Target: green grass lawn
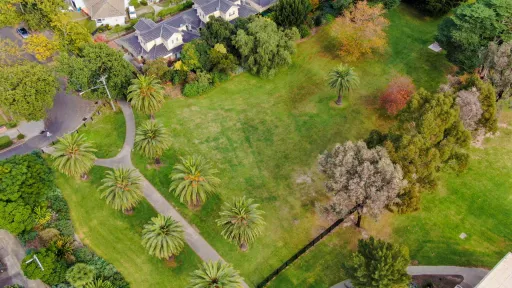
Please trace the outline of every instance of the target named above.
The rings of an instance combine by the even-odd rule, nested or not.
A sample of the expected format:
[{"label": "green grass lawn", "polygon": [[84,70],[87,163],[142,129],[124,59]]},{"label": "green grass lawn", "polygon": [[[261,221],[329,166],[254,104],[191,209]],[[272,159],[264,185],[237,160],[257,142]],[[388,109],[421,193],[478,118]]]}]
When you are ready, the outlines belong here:
[{"label": "green grass lawn", "polygon": [[79,132],[83,134],[89,141],[92,141],[94,146],[97,151],[95,154],[98,158],[110,158],[116,156],[122,148],[124,143],[126,127],[123,114],[119,109],[115,112],[112,111],[106,108],[101,108],[102,113],[99,115],[94,114],[92,122],[87,122],[85,127],[80,128]]},{"label": "green grass lawn", "polygon": [[[321,181],[306,185],[297,183],[297,177],[310,173],[315,181],[317,155],[337,143],[364,138],[372,128],[386,125],[387,120],[379,117],[375,110],[379,94],[396,72],[410,75],[417,85],[432,90],[439,86],[450,66],[443,55],[432,52],[426,47],[433,41],[438,21],[419,19],[404,5],[390,13],[389,50],[385,55],[378,55],[368,60],[353,64],[361,79],[361,85],[354,93],[346,97],[341,108],[334,106],[335,93],[327,88],[326,77],[328,70],[342,62],[339,58],[325,50],[328,37],[324,30],[308,40],[301,43],[290,67],[284,69],[273,79],[263,79],[243,73],[201,97],[169,100],[156,116],[172,133],[172,145],[163,158],[164,166],[157,170],[147,167],[148,160],[134,154],[135,164],[165,197],[175,204],[183,215],[198,228],[211,245],[240,271],[250,285],[255,285],[308,242],[327,226],[315,213],[314,201],[324,194]],[[220,172],[218,176],[222,181],[218,197],[211,199],[198,211],[191,211],[167,192],[170,182],[168,176],[178,157],[193,153],[200,154],[213,161]],[[267,229],[246,254],[239,252],[237,247],[226,242],[220,235],[220,230],[215,223],[221,203],[241,194],[256,199],[266,213]],[[310,280],[316,277],[325,277],[317,270],[296,281],[317,281],[324,284],[336,281],[336,275],[329,275],[324,279]],[[336,250],[345,251],[345,241],[329,241]],[[325,256],[316,256],[319,260]]]},{"label": "green grass lawn", "polygon": [[90,179],[84,182],[57,173],[57,185],[62,191],[70,207],[71,216],[75,229],[81,240],[101,256],[113,264],[123,275],[133,287],[185,287],[190,273],[195,270],[200,261],[197,255],[187,246],[177,258],[178,267],[168,267],[165,262],[147,254],[141,243],[141,236],[142,226],[152,217],[156,216],[156,212],[145,200],[137,206],[133,215],[126,215],[113,209],[104,202],[96,188],[100,186],[106,168],[96,167],[90,171]]}]

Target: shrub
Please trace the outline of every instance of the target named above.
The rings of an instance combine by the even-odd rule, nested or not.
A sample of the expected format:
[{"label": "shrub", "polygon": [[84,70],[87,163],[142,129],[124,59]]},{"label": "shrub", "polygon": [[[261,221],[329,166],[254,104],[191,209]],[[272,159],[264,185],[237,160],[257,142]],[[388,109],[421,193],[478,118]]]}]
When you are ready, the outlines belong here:
[{"label": "shrub", "polygon": [[400,4],[400,0],[372,0],[368,2],[376,3],[380,3],[383,4],[384,8],[386,8],[388,10],[392,9],[399,5]]},{"label": "shrub", "polygon": [[[58,260],[56,254],[50,248],[46,248],[38,251],[37,253],[33,252],[26,256],[21,263],[21,267],[24,274],[28,279],[39,279],[45,283],[51,285],[53,285],[64,282],[67,268],[63,262]],[[41,264],[44,268],[42,271],[35,260],[29,263],[25,263],[34,257],[34,254],[36,254]]]},{"label": "shrub", "polygon": [[188,0],[185,2],[172,7],[162,9],[162,10],[157,13],[157,16],[163,18],[167,16],[173,15],[185,10],[186,10],[192,7],[194,3],[192,1]]},{"label": "shrub", "polygon": [[94,279],[95,272],[94,268],[86,264],[82,263],[78,263],[72,267],[67,271],[66,276],[66,280],[71,284],[76,287],[81,287],[88,283],[92,282]]},{"label": "shrub", "polygon": [[173,69],[169,71],[171,72],[167,72],[171,75],[169,77],[173,84],[178,84],[183,83],[186,79],[188,74],[187,71],[181,70],[177,70]]},{"label": "shrub", "polygon": [[75,249],[74,252],[75,259],[78,261],[76,262],[80,262],[88,264],[92,261],[93,261],[96,256],[88,247],[80,247],[82,248]]},{"label": "shrub", "polygon": [[49,194],[46,198],[46,199],[49,203],[51,209],[58,215],[58,219],[60,220],[69,219],[69,208],[66,201],[63,197],[60,191],[61,190],[55,189],[54,191]]},{"label": "shrub", "polygon": [[138,0],[130,0],[129,3],[130,6],[135,6],[133,7],[137,8],[141,6]]},{"label": "shrub", "polygon": [[309,36],[311,33],[309,27],[306,25],[304,24],[298,27],[298,29],[299,33],[301,38],[305,38]]},{"label": "shrub", "polygon": [[212,88],[212,76],[209,74],[205,72],[198,72],[196,75],[196,80],[185,85],[184,89],[183,90],[183,95],[187,97],[200,95],[204,93]]},{"label": "shrub", "polygon": [[149,3],[145,0],[141,0],[139,3],[143,6],[147,6],[148,4]]},{"label": "shrub", "polygon": [[229,80],[229,75],[225,73],[219,72],[213,72],[212,75],[212,84],[215,86],[219,84],[228,80]]},{"label": "shrub", "polygon": [[9,136],[1,136],[0,139],[0,150],[10,147],[13,143]]},{"label": "shrub", "polygon": [[71,220],[58,220],[50,225],[51,228],[55,228],[60,231],[63,236],[71,236],[71,238],[74,234],[74,229]]},{"label": "shrub", "polygon": [[23,233],[18,235],[18,238],[23,245],[26,245],[26,243],[32,241],[36,239],[38,235],[38,232],[36,231],[27,231]]},{"label": "shrub", "polygon": [[380,105],[387,110],[388,114],[395,115],[406,106],[407,102],[415,91],[415,87],[413,83],[411,78],[404,76],[400,76],[394,78],[388,85],[385,91],[380,98]]},{"label": "shrub", "polygon": [[39,237],[43,245],[46,246],[55,240],[59,237],[60,233],[57,229],[53,228],[48,228],[39,232]]},{"label": "shrub", "polygon": [[327,15],[324,15],[322,23],[319,25],[325,24],[323,23],[328,24],[334,21],[335,19],[335,17],[334,16],[330,14],[325,14]]},{"label": "shrub", "polygon": [[19,140],[21,140],[25,138],[25,135],[20,133],[21,134],[18,134],[16,138]]}]

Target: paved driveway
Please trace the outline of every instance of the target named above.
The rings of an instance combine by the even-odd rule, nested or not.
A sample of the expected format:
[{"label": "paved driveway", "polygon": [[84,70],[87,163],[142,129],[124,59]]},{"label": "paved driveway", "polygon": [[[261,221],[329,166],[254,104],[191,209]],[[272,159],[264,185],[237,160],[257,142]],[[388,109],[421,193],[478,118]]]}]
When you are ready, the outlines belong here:
[{"label": "paved driveway", "polygon": [[[12,148],[6,151],[0,153],[0,160],[19,154],[26,154],[38,149],[45,147],[57,138],[65,134],[74,130],[82,124],[82,119],[94,111],[94,102],[85,100],[80,97],[69,94],[65,91],[66,86],[65,81],[60,80],[60,89],[54,98],[54,105],[48,112],[45,121],[45,128],[52,134],[51,138],[44,135],[39,135],[29,139],[23,144]],[[21,37],[16,33],[15,28],[8,27],[0,29],[0,38],[7,38],[12,40],[21,45],[22,41]],[[31,61],[38,61],[31,55],[25,56]]]}]

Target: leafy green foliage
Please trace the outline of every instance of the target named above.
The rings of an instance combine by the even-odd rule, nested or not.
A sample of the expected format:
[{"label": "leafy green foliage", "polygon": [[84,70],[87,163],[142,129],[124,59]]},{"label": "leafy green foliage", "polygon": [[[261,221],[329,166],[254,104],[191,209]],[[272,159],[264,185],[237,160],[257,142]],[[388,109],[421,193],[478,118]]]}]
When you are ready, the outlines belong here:
[{"label": "leafy green foliage", "polygon": [[[65,281],[67,268],[64,262],[57,257],[56,252],[49,248],[44,248],[36,252],[33,252],[28,255],[22,260],[21,267],[23,273],[27,278],[32,279],[39,279],[45,283],[50,285],[54,285]],[[27,264],[26,262],[33,258],[35,254],[39,261],[44,268],[42,271],[35,260]]]},{"label": "leafy green foliage", "polygon": [[18,11],[20,14],[22,20],[28,25],[29,29],[34,30],[43,30],[50,27],[50,25],[54,17],[55,17],[61,13],[61,9],[66,9],[66,6],[63,0],[47,0],[43,1],[33,0],[22,0],[18,1],[21,7]]},{"label": "leafy green foliage", "polygon": [[222,44],[215,44],[213,48],[210,49],[209,54],[210,60],[213,67],[213,72],[219,72],[227,74],[234,71],[237,67],[237,60],[235,56],[227,52],[226,47]]},{"label": "leafy green foliage", "polygon": [[512,26],[506,23],[512,18],[512,0],[483,0],[469,4],[465,4],[455,9],[454,15],[444,20],[439,27],[436,39],[447,52],[448,59],[464,71],[471,71],[482,64],[482,59],[479,55],[482,49],[487,48],[489,42],[496,41],[506,41],[512,39]]},{"label": "leafy green foliage", "polygon": [[260,204],[253,203],[254,199],[247,199],[244,197],[239,198],[235,198],[232,203],[225,203],[223,211],[219,212],[220,216],[216,223],[223,228],[222,234],[226,239],[239,245],[242,250],[246,249],[248,244],[255,241],[255,240],[262,232],[263,227],[265,223],[262,217],[263,211],[257,209]]},{"label": "leafy green foliage", "polygon": [[[130,84],[131,79],[134,78],[134,67],[128,62],[123,59],[123,54],[109,47],[104,43],[85,44],[76,56],[70,56],[62,53],[58,60],[58,71],[68,78],[68,87],[74,90],[80,91],[92,88],[100,85],[99,80],[102,76],[106,76],[106,82],[112,98],[119,99],[124,96]],[[91,99],[105,99],[108,97],[104,87],[99,87],[83,94],[84,97]]]},{"label": "leafy green foliage", "polygon": [[210,47],[214,47],[217,44],[223,44],[226,48],[231,49],[232,47],[231,36],[236,33],[234,25],[220,17],[216,17],[210,16],[209,21],[206,23],[204,28],[200,30],[201,39],[203,39]]},{"label": "leafy green foliage", "polygon": [[152,76],[162,81],[166,80],[165,79],[165,75],[170,70],[165,59],[157,59],[153,60],[148,60],[145,64],[143,68],[145,75]]},{"label": "leafy green foliage", "polygon": [[0,106],[25,119],[31,121],[37,121],[45,118],[47,109],[50,109],[53,105],[53,99],[57,91],[58,83],[56,78],[49,68],[43,65],[32,62],[25,62],[18,65],[3,67],[0,71]]},{"label": "leafy green foliage", "polygon": [[10,26],[14,26],[15,25],[21,20],[20,17],[19,13],[17,11],[16,6],[17,0],[5,0],[0,2],[0,27]]},{"label": "leafy green foliage", "polygon": [[85,287],[86,288],[114,288],[114,287],[110,281],[105,281],[102,279],[96,279],[91,282],[86,284]]},{"label": "leafy green foliage", "polygon": [[193,288],[205,288],[214,287],[233,288],[237,288],[241,286],[243,279],[235,269],[229,264],[225,262],[221,261],[209,261],[202,264],[199,269],[193,272],[191,276],[190,283],[188,287]]},{"label": "leafy green foliage", "polygon": [[55,152],[51,155],[54,160],[53,166],[62,173],[67,175],[76,177],[80,175],[86,174],[93,165],[96,159],[95,155],[93,153],[96,151],[83,135],[76,133],[66,134],[63,137],[59,138],[59,142],[54,146]]},{"label": "leafy green foliage", "polygon": [[308,14],[312,9],[311,4],[309,0],[279,0],[273,7],[274,13],[273,11],[272,17],[276,24],[282,27],[289,28],[294,27],[298,27],[304,23],[306,19]]},{"label": "leafy green foliage", "polygon": [[451,93],[439,93],[433,94],[421,89],[413,95],[407,105],[398,115],[398,121],[390,130],[384,144],[388,151],[393,162],[400,165],[404,173],[404,178],[408,181],[408,185],[400,196],[402,202],[400,206],[402,212],[419,209],[419,194],[421,190],[435,187],[437,183],[437,176],[439,171],[444,165],[459,171],[465,170],[469,157],[466,151],[470,144],[471,136],[469,132],[465,130],[459,116],[459,110]]},{"label": "leafy green foliage", "polygon": [[300,35],[295,27],[290,30],[280,30],[272,20],[261,17],[255,17],[246,27],[243,31],[241,28],[233,38],[233,43],[241,57],[241,64],[252,73],[265,78],[274,76],[279,67],[291,64],[291,55],[295,53],[295,40],[299,39]]},{"label": "leafy green foliage", "polygon": [[379,3],[383,4],[384,8],[388,10],[392,9],[396,7],[400,4],[400,0],[371,0],[368,2],[375,3]]},{"label": "leafy green foliage", "polygon": [[9,136],[5,135],[4,136],[0,136],[0,150],[7,148],[11,146],[12,146],[13,142],[10,138]]},{"label": "leafy green foliage", "polygon": [[137,128],[135,137],[134,148],[146,157],[151,158],[155,158],[155,161],[158,162],[158,158],[163,154],[164,150],[168,148],[170,144],[170,136],[167,131],[167,130],[160,122],[148,120],[143,123],[139,128]]},{"label": "leafy green foliage", "polygon": [[179,198],[182,203],[186,203],[190,205],[199,205],[205,202],[208,197],[214,194],[216,189],[220,182],[220,180],[214,176],[218,171],[212,168],[210,163],[202,157],[194,155],[186,158],[181,157],[181,162],[175,165],[170,176],[172,181],[169,191],[174,193]]},{"label": "leafy green foliage", "polygon": [[342,63],[337,67],[333,69],[329,72],[328,79],[328,83],[329,87],[336,90],[338,97],[336,102],[337,106],[342,104],[342,93],[347,93],[351,91],[356,88],[359,84],[359,78],[357,74],[352,67],[349,66]]},{"label": "leafy green foliage", "polygon": [[185,85],[182,94],[187,97],[196,96],[197,96],[209,90],[213,87],[212,84],[212,77],[209,73],[200,71],[196,74],[196,79],[192,82]]},{"label": "leafy green foliage", "polygon": [[401,288],[407,288],[411,278],[407,273],[406,269],[410,262],[409,253],[407,247],[385,242],[382,240],[376,240],[372,237],[366,240],[362,239],[358,240],[358,247],[357,252],[353,253],[349,261],[343,267],[346,274],[355,288],[386,288],[390,287]]},{"label": "leafy green foliage", "polygon": [[67,271],[66,276],[66,280],[75,287],[82,287],[87,284],[93,281],[94,280],[95,270],[93,267],[83,263],[77,263]]},{"label": "leafy green foliage", "polygon": [[134,169],[122,168],[116,168],[112,171],[106,171],[106,177],[102,180],[103,184],[99,190],[103,190],[101,197],[106,199],[107,204],[111,205],[116,210],[128,211],[132,209],[142,200],[143,196],[141,192],[141,178]]},{"label": "leafy green foliage", "polygon": [[142,245],[145,246],[149,254],[161,259],[166,259],[170,257],[178,255],[184,249],[184,233],[181,225],[175,220],[170,217],[160,214],[156,217],[153,217],[149,223],[145,225],[142,234]]},{"label": "leafy green foliage", "polygon": [[24,231],[28,231],[34,227],[36,222],[30,206],[25,204],[22,200],[15,200],[17,201],[0,202],[0,227],[7,230],[12,234],[16,235]]},{"label": "leafy green foliage", "polygon": [[189,0],[188,0],[183,3],[178,4],[174,6],[160,10],[157,14],[158,17],[163,18],[167,16],[173,15],[178,13],[179,12],[186,10],[192,7],[193,6],[193,2]]},{"label": "leafy green foliage", "polygon": [[152,115],[160,110],[165,100],[164,95],[164,87],[161,85],[159,80],[153,76],[138,75],[137,78],[132,80],[132,84],[129,86],[127,99],[136,110],[142,113]]}]

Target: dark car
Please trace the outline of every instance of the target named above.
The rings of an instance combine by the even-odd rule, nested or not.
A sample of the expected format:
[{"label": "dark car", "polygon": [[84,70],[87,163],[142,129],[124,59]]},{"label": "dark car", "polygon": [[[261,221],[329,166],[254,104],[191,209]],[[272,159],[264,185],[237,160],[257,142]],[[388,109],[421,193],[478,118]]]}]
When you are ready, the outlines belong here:
[{"label": "dark car", "polygon": [[23,27],[21,27],[16,29],[17,33],[23,38],[25,39],[26,38],[29,36],[29,33],[27,29]]}]

